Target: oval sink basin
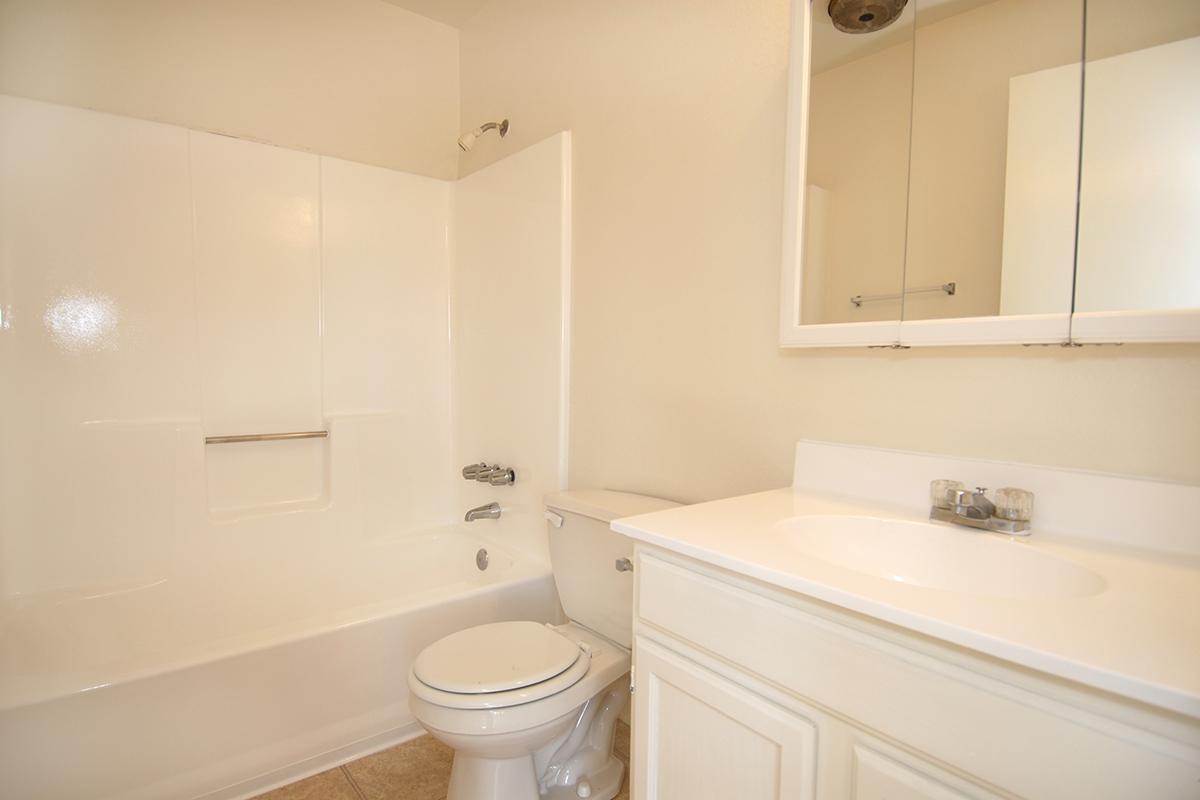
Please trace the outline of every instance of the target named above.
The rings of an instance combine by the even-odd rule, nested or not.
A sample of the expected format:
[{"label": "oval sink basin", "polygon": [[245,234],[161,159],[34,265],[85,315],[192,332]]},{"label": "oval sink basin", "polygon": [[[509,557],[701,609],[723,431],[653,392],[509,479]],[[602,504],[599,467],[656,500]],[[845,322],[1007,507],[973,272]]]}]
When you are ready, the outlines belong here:
[{"label": "oval sink basin", "polygon": [[963,528],[918,522],[858,516],[825,515],[795,518],[779,524],[792,545],[803,555],[855,572],[903,584],[975,595],[1020,599],[1083,597],[1101,592],[1107,584],[1101,576],[1066,559],[1034,549],[1024,542]]}]

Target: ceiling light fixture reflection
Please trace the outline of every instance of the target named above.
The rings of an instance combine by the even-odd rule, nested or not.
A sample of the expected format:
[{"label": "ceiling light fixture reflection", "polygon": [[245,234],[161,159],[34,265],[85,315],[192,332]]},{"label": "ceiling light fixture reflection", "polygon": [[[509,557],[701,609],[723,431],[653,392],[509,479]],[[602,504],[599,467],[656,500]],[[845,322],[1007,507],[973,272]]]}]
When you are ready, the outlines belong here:
[{"label": "ceiling light fixture reflection", "polygon": [[75,353],[90,350],[108,350],[117,348],[116,335],[120,317],[118,305],[109,296],[76,291],[69,291],[49,304],[43,316],[43,322],[54,343],[62,350]]}]

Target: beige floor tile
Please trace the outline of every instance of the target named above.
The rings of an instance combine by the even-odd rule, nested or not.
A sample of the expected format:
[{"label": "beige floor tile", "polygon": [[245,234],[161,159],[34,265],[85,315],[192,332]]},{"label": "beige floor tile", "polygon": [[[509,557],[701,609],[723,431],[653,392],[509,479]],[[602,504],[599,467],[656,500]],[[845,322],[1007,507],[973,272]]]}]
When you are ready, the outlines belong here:
[{"label": "beige floor tile", "polygon": [[[442,800],[446,796],[453,755],[453,751],[427,734],[392,748],[347,764],[342,770],[331,770],[261,796],[258,800],[357,800],[360,796],[368,800]],[[630,728],[623,723],[618,723],[613,751],[628,765],[630,745]],[[615,800],[629,800],[629,776],[627,768],[624,783]]]},{"label": "beige floor tile", "polygon": [[614,800],[628,800],[630,796],[630,778],[628,764],[626,764],[626,768],[622,784],[618,793],[614,798]]},{"label": "beige floor tile", "polygon": [[441,800],[446,796],[453,753],[451,749],[429,736],[425,735],[397,746],[347,764],[346,768],[355,784],[367,800]]},{"label": "beige floor tile", "polygon": [[359,796],[345,774],[339,767],[274,790],[260,796],[255,800],[359,800]]},{"label": "beige floor tile", "polygon": [[630,754],[630,739],[631,733],[630,726],[621,721],[617,721],[616,730],[614,740],[614,753],[619,756],[622,760],[628,763]]}]

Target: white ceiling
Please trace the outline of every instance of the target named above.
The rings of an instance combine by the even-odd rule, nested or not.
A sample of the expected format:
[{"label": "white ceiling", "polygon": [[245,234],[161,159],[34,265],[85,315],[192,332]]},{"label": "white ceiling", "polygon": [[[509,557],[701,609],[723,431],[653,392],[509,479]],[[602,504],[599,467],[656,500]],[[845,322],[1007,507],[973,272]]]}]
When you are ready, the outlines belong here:
[{"label": "white ceiling", "polygon": [[490,0],[383,0],[386,2],[440,22],[456,27],[461,27],[464,22]]},{"label": "white ceiling", "polygon": [[823,0],[814,0],[813,5],[812,56],[812,72],[816,74],[882,50],[905,41],[912,40],[915,15],[917,28],[939,22],[951,16],[972,10],[996,0],[915,0],[910,0],[900,18],[889,27],[871,34],[848,34],[837,31],[827,13],[828,3]]}]

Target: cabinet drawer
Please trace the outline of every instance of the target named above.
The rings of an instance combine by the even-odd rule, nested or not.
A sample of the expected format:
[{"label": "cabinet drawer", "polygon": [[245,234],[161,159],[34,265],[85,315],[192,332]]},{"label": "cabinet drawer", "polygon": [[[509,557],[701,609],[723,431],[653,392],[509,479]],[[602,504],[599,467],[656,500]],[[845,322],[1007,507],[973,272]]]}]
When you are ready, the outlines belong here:
[{"label": "cabinet drawer", "polygon": [[756,675],[807,702],[824,707],[854,723],[927,754],[952,769],[1015,794],[1032,797],[1116,797],[1196,798],[1200,777],[1200,751],[1191,740],[1181,743],[1025,688],[1018,679],[1010,682],[929,655],[915,636],[911,647],[900,643],[897,631],[883,639],[827,607],[737,578],[739,586],[706,567],[639,547],[637,615],[639,633],[661,630]]}]

